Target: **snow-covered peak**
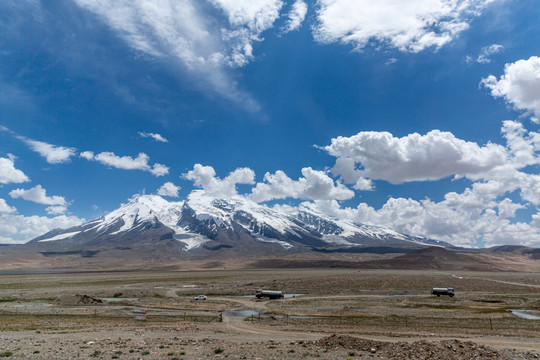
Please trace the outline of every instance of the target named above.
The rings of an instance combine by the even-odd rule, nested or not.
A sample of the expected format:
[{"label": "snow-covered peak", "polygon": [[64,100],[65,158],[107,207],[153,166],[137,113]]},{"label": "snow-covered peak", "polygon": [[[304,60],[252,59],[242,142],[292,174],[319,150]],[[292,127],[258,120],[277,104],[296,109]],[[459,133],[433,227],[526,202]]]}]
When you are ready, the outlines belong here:
[{"label": "snow-covered peak", "polygon": [[215,209],[220,209],[219,214],[223,214],[225,212],[232,212],[241,209],[256,209],[263,206],[242,195],[237,195],[224,198],[214,196],[206,194],[203,190],[194,190],[187,196],[187,204],[196,212],[215,212]]},{"label": "snow-covered peak", "polygon": [[169,206],[170,203],[159,195],[137,195],[132,197],[128,203],[128,204],[140,204],[140,206],[145,206],[151,209],[155,210],[159,210],[165,207]]},{"label": "snow-covered peak", "polygon": [[[411,243],[422,244],[429,240],[401,234],[389,229],[356,223],[350,220],[334,218],[305,206],[276,205],[271,207],[257,203],[245,196],[239,195],[223,198],[207,195],[203,190],[195,190],[184,201],[170,202],[158,195],[140,195],[132,197],[126,204],[100,218],[68,231],[51,233],[38,240],[43,241],[96,237],[133,236],[134,240],[147,236],[158,236],[177,240],[185,244],[184,250],[188,251],[210,241],[218,241],[245,238],[246,231],[256,242],[276,243],[287,249],[298,245],[318,247],[331,246],[345,246],[349,247],[377,243]],[[155,235],[147,234],[157,228]]]},{"label": "snow-covered peak", "polygon": [[142,195],[131,198],[127,204],[122,204],[120,208],[111,212],[105,216],[105,220],[122,217],[136,215],[141,219],[149,220],[161,212],[165,208],[167,208],[171,205],[168,201],[157,195]]},{"label": "snow-covered peak", "polygon": [[105,229],[121,220],[123,221],[123,225],[116,233],[126,231],[141,223],[148,222],[154,223],[158,221],[164,223],[177,223],[180,211],[176,210],[181,208],[183,202],[170,202],[157,195],[139,195],[131,198],[127,204],[122,204],[121,207],[109,213],[103,217],[103,221],[98,225],[98,229]]},{"label": "snow-covered peak", "polygon": [[[294,223],[291,215],[276,208],[271,208],[263,204],[259,204],[244,196],[238,195],[229,197],[225,199],[205,194],[202,190],[192,191],[185,203],[195,212],[196,218],[200,220],[209,219],[213,219],[215,223],[219,225],[224,224],[229,226],[240,213],[250,218],[252,223],[256,222],[259,226],[264,225],[269,226],[281,233],[292,232],[294,227],[297,227]],[[250,224],[241,224],[246,226]]]}]

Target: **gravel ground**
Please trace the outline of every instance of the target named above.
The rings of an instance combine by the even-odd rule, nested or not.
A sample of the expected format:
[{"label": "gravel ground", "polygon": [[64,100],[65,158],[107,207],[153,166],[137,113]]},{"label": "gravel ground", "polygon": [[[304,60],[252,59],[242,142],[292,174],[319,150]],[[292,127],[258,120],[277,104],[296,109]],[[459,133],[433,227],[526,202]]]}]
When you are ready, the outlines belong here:
[{"label": "gravel ground", "polygon": [[[538,359],[540,352],[540,321],[522,319],[509,313],[508,309],[540,309],[540,278],[538,274],[508,273],[348,270],[286,270],[171,272],[0,275],[0,358],[13,359],[348,359]],[[258,287],[284,290],[297,296],[280,300],[258,300],[251,296]],[[457,295],[453,298],[429,296],[430,286],[455,286]],[[248,310],[263,316],[245,317],[232,315],[231,310]],[[193,301],[193,295],[208,294],[208,301]],[[115,298],[119,303],[100,299]]]},{"label": "gravel ground", "polygon": [[270,339],[257,341],[250,337],[244,340],[240,334],[234,339],[216,334],[209,336],[190,337],[185,335],[195,332],[200,329],[189,327],[176,329],[174,333],[153,329],[150,333],[141,328],[135,329],[131,332],[122,332],[120,337],[117,332],[98,332],[94,334],[43,334],[21,333],[16,337],[3,337],[0,341],[0,357],[16,359],[210,359],[371,359],[466,360],[480,359],[487,360],[495,359],[506,360],[539,359],[538,353],[530,352],[522,352],[510,349],[498,350],[469,341],[449,340],[424,340],[412,342],[383,342],[345,335],[332,335],[316,340],[276,340]]}]

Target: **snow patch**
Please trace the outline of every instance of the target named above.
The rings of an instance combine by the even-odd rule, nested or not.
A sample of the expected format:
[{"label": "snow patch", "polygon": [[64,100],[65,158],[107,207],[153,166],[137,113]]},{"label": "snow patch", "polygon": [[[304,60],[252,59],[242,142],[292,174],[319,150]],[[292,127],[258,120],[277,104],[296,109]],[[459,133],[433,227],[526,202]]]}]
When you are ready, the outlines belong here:
[{"label": "snow patch", "polygon": [[199,247],[210,240],[206,237],[199,235],[192,235],[194,236],[183,238],[176,238],[174,239],[185,244],[183,251],[187,251],[186,252]]},{"label": "snow patch", "polygon": [[269,238],[265,237],[255,237],[255,239],[261,242],[268,243],[276,243],[280,245],[287,250],[293,248],[293,245],[287,242]]},{"label": "snow patch", "polygon": [[77,232],[71,232],[57,235],[46,239],[40,240],[37,242],[44,242],[60,240],[70,238],[81,232],[79,231],[75,231]]},{"label": "snow patch", "polygon": [[322,240],[330,244],[337,245],[354,246],[358,245],[348,241],[344,238],[342,236],[336,235],[323,235]]}]

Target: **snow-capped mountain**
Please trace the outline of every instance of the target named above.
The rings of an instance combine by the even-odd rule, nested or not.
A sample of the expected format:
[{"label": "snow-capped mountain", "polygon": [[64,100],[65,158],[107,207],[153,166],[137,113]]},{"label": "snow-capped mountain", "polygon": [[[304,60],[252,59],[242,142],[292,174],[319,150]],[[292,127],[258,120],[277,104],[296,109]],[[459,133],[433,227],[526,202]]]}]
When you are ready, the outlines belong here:
[{"label": "snow-capped mountain", "polygon": [[54,230],[31,241],[34,244],[53,244],[67,250],[82,246],[95,248],[114,247],[118,248],[143,244],[148,245],[165,244],[170,251],[199,255],[224,249],[248,254],[253,251],[259,253],[280,251],[287,252],[338,249],[342,251],[369,246],[419,247],[436,245],[445,247],[450,245],[446,243],[402,234],[385,228],[360,224],[345,220],[335,219],[302,207],[277,206],[271,207],[254,202],[243,196],[235,196],[225,199],[210,196],[201,191],[193,191],[185,201],[170,202],[157,195],[142,195],[133,198],[126,204],[104,216],[73,228],[62,230]]}]

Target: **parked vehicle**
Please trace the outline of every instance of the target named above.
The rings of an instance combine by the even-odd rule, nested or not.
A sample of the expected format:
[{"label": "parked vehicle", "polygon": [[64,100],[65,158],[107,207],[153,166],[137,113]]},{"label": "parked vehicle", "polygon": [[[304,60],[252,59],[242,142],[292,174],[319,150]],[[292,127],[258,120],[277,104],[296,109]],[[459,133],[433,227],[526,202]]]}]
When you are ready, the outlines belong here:
[{"label": "parked vehicle", "polygon": [[271,299],[277,299],[282,298],[284,297],[284,293],[283,291],[279,291],[267,290],[258,289],[256,290],[256,294],[255,296],[260,299],[261,298],[265,297]]},{"label": "parked vehicle", "polygon": [[195,297],[194,300],[207,300],[207,296],[203,295],[199,295]]},{"label": "parked vehicle", "polygon": [[439,297],[442,295],[447,295],[451,297],[453,297],[455,294],[454,288],[433,288],[431,295],[436,295]]}]

